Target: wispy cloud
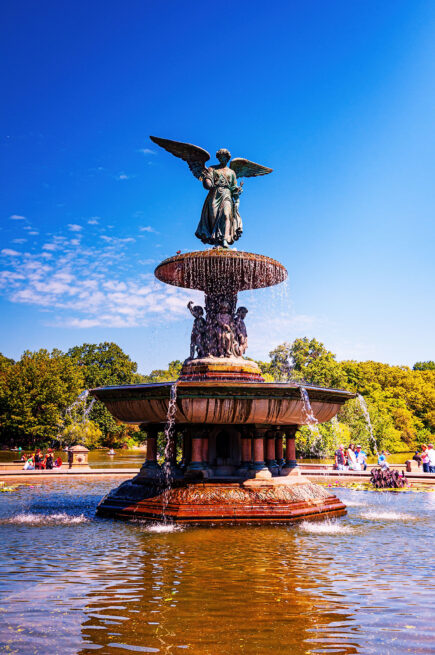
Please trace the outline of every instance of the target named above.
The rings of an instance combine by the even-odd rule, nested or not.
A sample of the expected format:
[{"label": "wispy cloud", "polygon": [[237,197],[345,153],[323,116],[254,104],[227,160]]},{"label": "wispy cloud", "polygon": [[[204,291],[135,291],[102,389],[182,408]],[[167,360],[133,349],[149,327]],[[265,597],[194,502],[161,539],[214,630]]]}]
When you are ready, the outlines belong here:
[{"label": "wispy cloud", "polygon": [[19,256],[22,254],[12,249],[2,249],[1,251],[1,255],[8,257],[14,257]]},{"label": "wispy cloud", "polygon": [[20,244],[27,242],[27,239],[25,238],[14,238],[11,243]]},{"label": "wispy cloud", "polygon": [[126,174],[122,172],[118,174],[117,179],[120,180],[128,180],[129,178],[130,177]]},{"label": "wispy cloud", "polygon": [[[12,302],[34,306],[43,310],[49,325],[59,325],[85,329],[98,326],[115,327],[141,326],[189,317],[186,307],[188,299],[197,300],[197,292],[170,287],[159,282],[148,272],[138,272],[138,257],[132,259],[131,246],[135,241],[134,237],[112,237],[102,234],[100,239],[84,245],[80,239],[57,234],[48,239],[46,234],[40,250],[20,253],[8,248],[2,250],[3,261],[0,273],[0,292]],[[142,260],[141,265],[148,264],[151,260]]]},{"label": "wispy cloud", "polygon": [[13,213],[10,217],[11,220],[26,220],[26,217],[22,215],[14,214]]},{"label": "wispy cloud", "polygon": [[156,151],[153,150],[149,148],[142,148],[137,151],[145,155],[155,155],[157,154]]},{"label": "wispy cloud", "polygon": [[95,217],[91,217],[88,221],[88,224],[91,225],[97,225],[99,223],[100,217],[97,216],[93,216]]},{"label": "wispy cloud", "polygon": [[81,225],[75,224],[68,224],[68,229],[73,232],[79,232],[83,229]]},{"label": "wispy cloud", "polygon": [[158,234],[157,230],[156,230],[151,226],[141,226],[143,227],[139,227],[139,230],[143,232],[153,233]]}]

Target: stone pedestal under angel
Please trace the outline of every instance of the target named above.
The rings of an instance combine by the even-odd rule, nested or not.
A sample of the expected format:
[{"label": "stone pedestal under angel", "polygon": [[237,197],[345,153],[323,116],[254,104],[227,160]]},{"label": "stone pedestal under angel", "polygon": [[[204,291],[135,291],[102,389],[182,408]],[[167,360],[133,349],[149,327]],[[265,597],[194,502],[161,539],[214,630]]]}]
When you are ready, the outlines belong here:
[{"label": "stone pedestal under angel", "polygon": [[186,161],[193,175],[202,182],[203,186],[208,192],[202,211],[201,218],[195,234],[202,242],[216,246],[221,246],[226,248],[240,238],[243,230],[242,221],[238,210],[240,194],[243,190],[243,182],[237,185],[237,178],[261,176],[270,173],[272,169],[255,163],[243,158],[235,158],[231,160],[231,153],[226,149],[219,149],[216,154],[219,164],[206,167],[206,162],[210,159],[210,155],[206,150],[191,144],[150,136],[152,141],[172,154]]}]

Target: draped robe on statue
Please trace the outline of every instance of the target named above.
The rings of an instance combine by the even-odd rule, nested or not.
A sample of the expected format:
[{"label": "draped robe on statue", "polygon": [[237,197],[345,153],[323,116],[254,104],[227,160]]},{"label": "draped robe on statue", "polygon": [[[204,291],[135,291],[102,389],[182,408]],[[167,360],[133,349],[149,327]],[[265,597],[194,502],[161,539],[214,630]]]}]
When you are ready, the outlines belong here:
[{"label": "draped robe on statue", "polygon": [[213,185],[209,191],[203,206],[200,222],[195,234],[204,243],[216,245],[222,245],[224,238],[230,246],[242,235],[242,221],[238,211],[238,191],[236,174],[230,169],[226,168],[224,173],[219,169],[211,167],[208,170],[208,177]]}]

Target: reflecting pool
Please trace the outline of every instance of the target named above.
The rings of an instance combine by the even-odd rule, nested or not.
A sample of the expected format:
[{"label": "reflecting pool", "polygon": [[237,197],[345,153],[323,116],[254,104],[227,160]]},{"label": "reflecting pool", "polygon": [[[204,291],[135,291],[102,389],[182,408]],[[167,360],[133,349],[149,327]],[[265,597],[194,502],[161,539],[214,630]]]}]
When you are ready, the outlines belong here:
[{"label": "reflecting pool", "polygon": [[433,528],[435,493],[393,492],[377,493],[339,489],[335,492],[348,506],[348,516],[332,521],[305,522],[288,526],[232,526],[167,530],[161,527],[94,518],[95,508],[102,496],[121,481],[117,478],[93,481],[78,478],[29,484],[0,495],[0,652],[25,654],[156,653],[179,653],[186,651],[196,655],[346,653],[433,653],[435,633],[433,622]]}]

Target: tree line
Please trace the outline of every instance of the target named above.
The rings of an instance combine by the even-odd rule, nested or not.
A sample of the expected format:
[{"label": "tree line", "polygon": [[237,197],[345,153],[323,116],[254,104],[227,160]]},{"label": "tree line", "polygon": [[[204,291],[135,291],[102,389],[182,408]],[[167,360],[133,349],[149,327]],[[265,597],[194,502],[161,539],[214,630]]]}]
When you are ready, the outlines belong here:
[{"label": "tree line", "polygon": [[[101,402],[96,401],[86,417],[83,410],[91,399],[73,403],[83,391],[92,387],[126,384],[171,381],[178,377],[182,364],[181,360],[171,361],[166,369],[156,369],[145,375],[137,373],[137,364],[115,343],[105,342],[98,344],[83,344],[67,351],[53,350],[26,351],[17,362],[0,354],[0,445],[28,448],[84,442],[88,447],[132,445],[140,444],[145,438],[137,427],[120,423],[114,419]],[[365,398],[370,414],[374,436],[372,440],[358,400],[350,400],[340,411],[335,422],[321,425],[314,431],[302,427],[297,434],[298,456],[330,456],[339,443],[359,442],[368,453],[383,447],[394,453],[408,451],[435,439],[435,361],[417,362],[412,368],[369,361],[337,361],[336,356],[317,340],[304,337],[280,345],[270,352],[268,362],[258,361],[266,382],[279,381],[346,389],[360,394]]]}]

